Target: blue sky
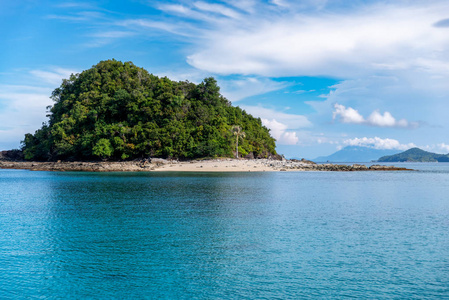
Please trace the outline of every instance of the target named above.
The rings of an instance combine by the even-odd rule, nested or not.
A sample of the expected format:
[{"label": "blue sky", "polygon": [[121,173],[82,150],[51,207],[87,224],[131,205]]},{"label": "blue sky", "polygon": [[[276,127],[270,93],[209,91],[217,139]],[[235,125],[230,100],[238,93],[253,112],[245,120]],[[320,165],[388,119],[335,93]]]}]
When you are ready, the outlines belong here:
[{"label": "blue sky", "polygon": [[0,1],[0,135],[0,149],[18,148],[25,133],[34,132],[46,119],[46,106],[51,105],[50,92],[60,85],[62,79],[89,68],[100,61],[113,58],[123,61],[130,61],[156,75],[199,83],[205,77],[213,76],[218,80],[222,93],[231,101],[262,120],[277,140],[277,150],[288,157],[311,158],[332,153],[348,145],[358,145],[381,149],[406,149],[416,146],[439,153],[449,153],[449,83],[449,7],[446,1],[383,0],[379,1],[310,0],[298,1],[281,0],[163,1],[128,0],[124,1],[62,1],[28,0]]}]

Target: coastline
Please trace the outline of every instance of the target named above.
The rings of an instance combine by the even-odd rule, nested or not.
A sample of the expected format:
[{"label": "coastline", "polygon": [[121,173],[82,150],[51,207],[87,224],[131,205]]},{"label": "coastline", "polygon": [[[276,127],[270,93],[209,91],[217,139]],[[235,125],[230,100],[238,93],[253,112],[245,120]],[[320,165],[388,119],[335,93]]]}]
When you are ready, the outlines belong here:
[{"label": "coastline", "polygon": [[150,163],[148,160],[136,161],[110,162],[64,162],[60,161],[56,162],[39,162],[17,161],[0,161],[0,169],[23,169],[35,171],[76,171],[99,172],[266,172],[289,171],[370,171],[407,171],[412,170],[402,167],[373,165],[368,167],[364,165],[356,164],[352,165],[326,164],[318,164],[304,160],[285,160],[253,159],[209,159],[203,160],[181,161],[158,159],[152,159]]}]

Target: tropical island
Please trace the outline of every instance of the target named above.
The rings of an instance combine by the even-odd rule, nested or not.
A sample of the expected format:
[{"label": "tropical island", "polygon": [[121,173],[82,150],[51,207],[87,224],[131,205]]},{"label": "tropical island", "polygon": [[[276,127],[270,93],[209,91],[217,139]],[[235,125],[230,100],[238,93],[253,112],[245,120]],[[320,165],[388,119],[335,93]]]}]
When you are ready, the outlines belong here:
[{"label": "tropical island", "polygon": [[400,153],[392,155],[380,157],[377,162],[449,162],[449,154],[439,154],[426,151],[415,147]]},{"label": "tropical island", "polygon": [[191,159],[205,157],[236,157],[261,158],[276,157],[275,140],[271,137],[267,128],[262,125],[261,120],[250,115],[240,108],[232,106],[230,102],[219,93],[219,88],[215,79],[211,77],[206,79],[198,85],[187,81],[174,82],[166,77],[160,78],[129,62],[123,63],[114,59],[100,62],[88,70],[64,80],[60,87],[54,90],[51,97],[55,103],[48,108],[49,121],[33,134],[27,134],[23,142],[23,153],[26,160],[44,161],[67,160],[89,160],[102,159],[115,161],[149,157],[184,159]]},{"label": "tropical island", "polygon": [[[79,74],[73,74],[54,90],[51,95],[54,105],[47,107],[49,120],[33,134],[26,134],[20,150],[3,151],[0,155],[0,168],[12,168],[40,170],[107,171],[151,171],[155,170],[232,171],[308,170],[331,171],[400,170],[404,168],[356,165],[352,166],[327,164],[320,165],[304,160],[286,160],[275,151],[275,140],[259,118],[254,117],[238,107],[232,106],[230,101],[221,95],[217,82],[213,77],[206,78],[199,84],[183,81],[176,82],[164,77],[160,78],[129,62],[121,62],[113,59],[100,62],[89,69]],[[240,162],[239,158],[247,159]]]}]

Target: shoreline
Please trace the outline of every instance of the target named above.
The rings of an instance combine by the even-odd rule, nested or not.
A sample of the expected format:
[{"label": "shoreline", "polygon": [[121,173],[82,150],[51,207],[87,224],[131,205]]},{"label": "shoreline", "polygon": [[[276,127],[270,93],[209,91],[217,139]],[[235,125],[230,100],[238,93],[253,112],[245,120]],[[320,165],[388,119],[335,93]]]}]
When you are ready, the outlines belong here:
[{"label": "shoreline", "polygon": [[208,159],[204,160],[180,161],[160,159],[152,159],[150,163],[146,160],[138,161],[110,162],[85,162],[81,161],[75,162],[39,162],[17,161],[0,161],[0,169],[22,169],[36,171],[72,171],[95,172],[267,172],[290,171],[334,171],[338,172],[363,171],[411,171],[411,169],[401,167],[376,165],[368,166],[357,164],[349,165],[333,164],[329,163],[325,164],[317,164],[309,161],[287,160],[251,159],[229,159]]}]

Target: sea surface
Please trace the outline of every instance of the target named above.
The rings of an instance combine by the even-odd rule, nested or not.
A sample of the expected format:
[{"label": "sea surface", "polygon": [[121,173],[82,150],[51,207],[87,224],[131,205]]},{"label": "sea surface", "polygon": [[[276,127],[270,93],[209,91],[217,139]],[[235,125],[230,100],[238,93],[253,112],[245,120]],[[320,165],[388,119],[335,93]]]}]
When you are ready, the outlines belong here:
[{"label": "sea surface", "polygon": [[43,172],[19,170],[0,170],[0,299],[289,299],[312,298],[372,298],[423,299],[449,298],[449,163],[429,164],[404,164],[419,171],[409,172],[289,172],[207,173],[111,173]]}]

